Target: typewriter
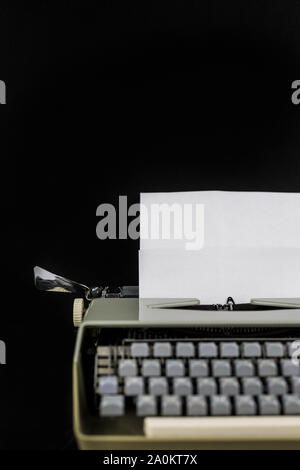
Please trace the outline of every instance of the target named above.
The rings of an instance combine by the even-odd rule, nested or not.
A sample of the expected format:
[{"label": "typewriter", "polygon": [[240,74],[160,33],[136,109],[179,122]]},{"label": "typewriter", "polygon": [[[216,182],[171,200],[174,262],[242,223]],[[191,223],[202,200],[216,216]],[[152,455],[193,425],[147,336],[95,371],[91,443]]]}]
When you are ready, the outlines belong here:
[{"label": "typewriter", "polygon": [[34,271],[36,287],[40,290],[71,293],[75,296],[73,312],[74,326],[78,329],[73,365],[73,407],[74,433],[80,449],[159,449],[300,448],[300,318],[300,298],[249,299],[249,303],[239,304],[231,297],[224,299],[224,304],[202,305],[201,299],[188,298],[142,299],[138,297],[138,286],[111,287],[89,287],[36,267]]}]

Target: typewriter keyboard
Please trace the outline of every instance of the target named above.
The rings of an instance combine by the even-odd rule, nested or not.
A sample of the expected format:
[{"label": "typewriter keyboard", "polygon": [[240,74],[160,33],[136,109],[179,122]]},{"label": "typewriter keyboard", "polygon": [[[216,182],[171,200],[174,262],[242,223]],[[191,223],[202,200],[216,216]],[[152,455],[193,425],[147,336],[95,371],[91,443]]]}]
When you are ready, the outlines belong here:
[{"label": "typewriter keyboard", "polygon": [[186,338],[182,340],[167,339],[155,340],[127,340],[118,344],[98,345],[96,354],[94,384],[97,408],[101,417],[118,417],[130,414],[138,417],[157,416],[214,416],[285,415],[300,415],[300,366],[296,356],[300,351],[300,341],[264,339],[224,340]]}]

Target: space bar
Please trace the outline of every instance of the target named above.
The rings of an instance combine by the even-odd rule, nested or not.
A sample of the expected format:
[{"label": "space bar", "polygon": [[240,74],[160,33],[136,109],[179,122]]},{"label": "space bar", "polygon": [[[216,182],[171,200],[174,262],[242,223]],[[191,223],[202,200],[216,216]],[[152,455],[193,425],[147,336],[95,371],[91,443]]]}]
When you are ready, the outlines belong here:
[{"label": "space bar", "polygon": [[218,440],[225,441],[234,439],[239,440],[297,439],[300,439],[300,417],[275,416],[265,417],[256,416],[254,417],[211,417],[207,418],[187,417],[150,417],[144,419],[144,433],[147,438],[153,438],[181,440],[187,439],[208,441],[209,440]]}]

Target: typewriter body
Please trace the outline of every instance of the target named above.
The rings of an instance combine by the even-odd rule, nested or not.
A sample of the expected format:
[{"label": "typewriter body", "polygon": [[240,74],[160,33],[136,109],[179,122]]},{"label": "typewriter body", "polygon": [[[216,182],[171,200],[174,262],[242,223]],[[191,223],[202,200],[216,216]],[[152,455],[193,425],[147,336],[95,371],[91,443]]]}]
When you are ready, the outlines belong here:
[{"label": "typewriter body", "polygon": [[288,299],[250,299],[248,304],[236,304],[230,296],[223,305],[201,305],[201,299],[139,299],[137,287],[91,288],[51,274],[40,268],[35,268],[35,282],[38,289],[69,292],[83,297],[74,299],[74,324],[78,329],[73,365],[73,415],[75,436],[80,449],[243,449],[300,448],[300,368],[298,358],[300,354],[300,298]]}]

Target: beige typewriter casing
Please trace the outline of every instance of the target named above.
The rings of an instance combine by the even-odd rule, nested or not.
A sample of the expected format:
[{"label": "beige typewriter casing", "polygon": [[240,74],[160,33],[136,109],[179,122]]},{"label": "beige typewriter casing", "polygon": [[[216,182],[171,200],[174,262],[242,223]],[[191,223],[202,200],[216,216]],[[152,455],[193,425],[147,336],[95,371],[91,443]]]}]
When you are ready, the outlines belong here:
[{"label": "beige typewriter casing", "polygon": [[259,417],[217,417],[197,418],[191,417],[169,418],[157,417],[144,419],[144,434],[123,435],[116,427],[107,431],[101,428],[101,418],[95,418],[88,409],[83,369],[82,353],[87,334],[91,337],[103,328],[148,327],[229,327],[279,327],[300,328],[300,308],[281,308],[277,310],[250,311],[214,311],[188,310],[181,308],[156,308],[165,303],[169,305],[176,304],[177,299],[99,298],[91,301],[79,327],[77,337],[73,363],[73,415],[75,436],[80,449],[248,449],[300,449],[300,416]]}]

